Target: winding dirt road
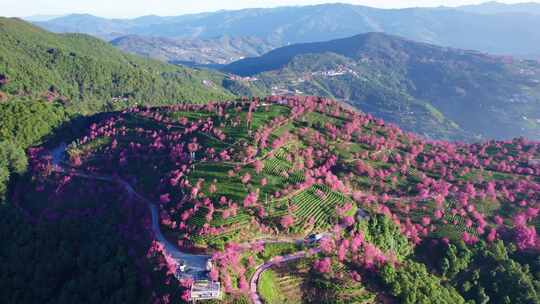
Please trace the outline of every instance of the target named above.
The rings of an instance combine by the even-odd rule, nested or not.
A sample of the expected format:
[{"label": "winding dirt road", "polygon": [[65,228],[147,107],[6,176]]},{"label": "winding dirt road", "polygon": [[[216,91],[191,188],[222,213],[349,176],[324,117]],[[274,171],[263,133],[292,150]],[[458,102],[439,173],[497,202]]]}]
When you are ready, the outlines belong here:
[{"label": "winding dirt road", "polygon": [[[161,232],[159,224],[159,214],[157,205],[141,195],[126,181],[118,177],[88,174],[74,171],[67,171],[62,167],[56,164],[57,171],[70,174],[81,178],[91,179],[103,181],[114,182],[122,186],[126,192],[138,200],[147,204],[151,212],[152,224],[152,231],[156,240],[164,245],[166,251],[173,257],[186,263],[186,269],[185,274],[194,276],[195,277],[206,271],[206,267],[208,260],[212,257],[209,255],[197,255],[184,252],[168,241]],[[263,304],[258,293],[257,288],[258,282],[263,272],[275,265],[300,259],[306,257],[309,251],[301,251],[296,253],[273,259],[257,267],[250,281],[250,298],[253,304]],[[273,243],[280,243],[285,240],[262,240],[262,244]],[[317,248],[310,251],[313,255],[321,250]],[[301,242],[304,240],[289,240],[289,242]]]},{"label": "winding dirt road", "polygon": [[[91,175],[74,171],[69,172],[74,176],[90,179],[113,182],[120,184],[125,190],[128,193],[138,200],[147,204],[151,212],[152,222],[152,229],[155,239],[164,245],[166,251],[175,258],[185,262],[187,267],[186,268],[185,274],[194,276],[195,277],[199,276],[206,271],[206,266],[208,261],[212,257],[209,255],[197,255],[184,252],[168,241],[161,232],[159,225],[159,214],[157,205],[141,195],[126,181],[118,177]],[[257,285],[263,272],[276,265],[305,258],[308,253],[315,254],[320,252],[320,248],[315,248],[309,251],[301,251],[281,257],[277,257],[257,267],[250,281],[250,298],[253,304],[263,304],[257,290]],[[263,244],[289,242],[292,243],[300,243],[304,240],[260,240]],[[58,167],[62,172],[66,172],[62,167]],[[250,246],[247,244],[242,244],[246,246]]]},{"label": "winding dirt road", "polygon": [[[63,142],[59,147],[51,151],[53,168],[58,172],[82,178],[111,182],[119,184],[131,196],[147,205],[151,213],[152,226],[152,230],[155,240],[163,244],[167,253],[176,259],[183,261],[186,265],[186,270],[184,274],[198,277],[206,271],[206,266],[208,261],[212,257],[209,255],[196,255],[181,251],[178,247],[168,241],[160,230],[158,204],[151,201],[137,192],[131,184],[119,177],[84,173],[73,169],[64,167],[63,162],[65,158],[65,152],[66,146]],[[265,263],[257,267],[250,281],[250,298],[253,304],[263,304],[257,290],[258,281],[263,272],[275,265],[300,259],[305,257],[309,252],[313,254],[320,252],[320,249],[316,248],[309,251],[301,251],[278,258],[276,257]],[[262,244],[287,242],[302,243],[304,240],[282,239],[274,239],[272,240],[259,240]],[[247,248],[250,244],[241,244]]]},{"label": "winding dirt road", "polygon": [[61,146],[55,149],[51,153],[53,157],[52,162],[55,171],[86,179],[90,179],[117,183],[131,196],[147,205],[151,213],[151,217],[152,223],[151,227],[155,240],[164,245],[166,252],[174,258],[181,261],[185,262],[186,268],[184,274],[198,277],[206,271],[206,267],[208,260],[212,257],[209,255],[197,255],[181,251],[179,248],[167,240],[160,229],[159,220],[159,211],[156,203],[151,201],[137,192],[128,182],[118,177],[102,175],[90,174],[79,172],[70,168],[65,168],[62,164],[64,158],[63,154],[67,145],[63,144]]},{"label": "winding dirt road", "polygon": [[265,271],[274,266],[283,263],[294,261],[300,259],[305,258],[308,253],[313,254],[319,253],[321,249],[317,248],[310,251],[302,251],[298,252],[278,258],[274,258],[267,262],[257,267],[250,281],[250,298],[253,304],[263,304],[257,290],[258,283],[262,274]]}]

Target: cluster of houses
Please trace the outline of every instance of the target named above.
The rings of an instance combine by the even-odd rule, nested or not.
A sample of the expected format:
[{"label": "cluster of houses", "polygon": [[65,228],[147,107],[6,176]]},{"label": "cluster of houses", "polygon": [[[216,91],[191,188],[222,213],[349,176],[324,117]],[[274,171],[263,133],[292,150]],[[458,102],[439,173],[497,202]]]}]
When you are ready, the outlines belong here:
[{"label": "cluster of houses", "polygon": [[304,94],[304,92],[298,89],[293,90],[289,90],[288,88],[279,87],[277,86],[273,86],[271,89],[271,95],[276,96],[285,96],[296,95],[300,95]]},{"label": "cluster of houses", "polygon": [[258,81],[258,78],[249,76],[245,77],[240,76],[232,74],[229,74],[227,75],[229,79],[236,81],[249,82],[253,82]]},{"label": "cluster of houses", "polygon": [[322,71],[316,71],[311,73],[311,77],[312,76],[335,77],[349,74],[350,75],[354,75],[352,76],[357,77],[359,76],[358,72],[347,67],[345,66],[341,65],[333,69]]}]

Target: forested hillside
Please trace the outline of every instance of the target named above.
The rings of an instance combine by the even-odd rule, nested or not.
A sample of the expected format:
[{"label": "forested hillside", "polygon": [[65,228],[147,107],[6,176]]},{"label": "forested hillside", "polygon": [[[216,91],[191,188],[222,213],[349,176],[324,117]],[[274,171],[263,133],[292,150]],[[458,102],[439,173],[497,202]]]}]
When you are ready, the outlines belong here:
[{"label": "forested hillside", "polygon": [[13,97],[39,98],[51,101],[59,101],[79,112],[91,112],[121,108],[135,104],[160,104],[175,103],[189,100],[200,102],[234,96],[231,92],[221,87],[224,76],[218,73],[170,65],[125,54],[103,41],[86,35],[78,34],[59,35],[46,32],[21,20],[0,18],[0,99],[9,99]]},{"label": "forested hillside", "polygon": [[[153,292],[162,292],[170,289],[163,284],[164,271],[150,271],[155,266],[152,257],[145,257],[146,251],[151,243],[150,236],[144,228],[144,223],[148,210],[142,205],[138,206],[111,184],[83,181],[80,183],[61,186],[56,194],[48,191],[35,193],[33,197],[23,198],[14,194],[11,201],[6,204],[0,204],[0,236],[2,243],[0,250],[0,281],[2,285],[0,292],[0,302],[8,304],[57,303],[67,304],[74,303],[139,303],[144,304],[149,303]],[[26,179],[13,186],[15,188],[32,183],[32,179]],[[41,216],[33,210],[41,210],[45,211]],[[29,209],[21,209],[21,204]]]},{"label": "forested hillside", "polygon": [[326,96],[343,100],[364,111],[398,125],[403,128],[435,139],[472,140],[525,136],[534,139],[540,139],[540,64],[534,61],[487,55],[479,52],[448,48],[416,42],[380,33],[369,33],[348,38],[324,42],[293,45],[274,50],[260,57],[245,59],[226,66],[225,71],[258,79],[251,85],[279,94],[287,93]]},{"label": "forested hillside", "polygon": [[25,173],[27,166],[27,160],[25,151],[28,146],[41,143],[46,137],[54,132],[56,128],[69,121],[73,115],[69,115],[61,104],[57,103],[48,103],[36,101],[17,101],[0,103],[0,205],[4,200],[10,178],[19,176]]}]

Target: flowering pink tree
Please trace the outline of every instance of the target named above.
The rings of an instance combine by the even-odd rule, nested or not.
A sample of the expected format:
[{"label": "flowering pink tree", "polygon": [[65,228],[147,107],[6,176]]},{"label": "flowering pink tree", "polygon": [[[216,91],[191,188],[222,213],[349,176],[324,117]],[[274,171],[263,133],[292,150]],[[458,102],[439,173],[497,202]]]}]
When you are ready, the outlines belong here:
[{"label": "flowering pink tree", "polygon": [[253,165],[257,174],[261,174],[264,167],[264,163],[260,160],[257,159],[254,163],[253,161]]},{"label": "flowering pink tree", "polygon": [[536,247],[537,241],[537,234],[536,230],[534,226],[529,227],[525,226],[519,226],[514,230],[515,236],[515,240],[516,244],[520,250],[523,250]]},{"label": "flowering pink tree", "polygon": [[330,273],[332,269],[331,270],[332,263],[331,259],[328,257],[323,258],[323,259],[315,261],[314,265],[313,266],[315,270],[321,273]]},{"label": "flowering pink tree", "polygon": [[354,217],[350,216],[345,216],[347,217],[344,217],[342,221],[344,226],[348,227],[352,226],[355,222]]},{"label": "flowering pink tree", "polygon": [[241,181],[244,185],[245,184],[249,183],[251,179],[251,175],[248,173],[246,173],[242,176]]},{"label": "flowering pink tree", "polygon": [[169,203],[171,200],[170,195],[171,194],[167,193],[160,196],[160,202],[163,204]]},{"label": "flowering pink tree", "polygon": [[289,214],[284,216],[283,216],[280,221],[280,225],[285,229],[289,229],[290,227],[294,225],[294,221],[295,221],[293,216]]}]

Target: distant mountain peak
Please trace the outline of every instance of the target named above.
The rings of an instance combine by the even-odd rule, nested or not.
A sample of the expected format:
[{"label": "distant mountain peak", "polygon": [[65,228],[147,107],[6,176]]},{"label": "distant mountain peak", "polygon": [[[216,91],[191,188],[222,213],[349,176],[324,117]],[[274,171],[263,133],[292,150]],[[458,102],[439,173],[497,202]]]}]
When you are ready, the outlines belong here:
[{"label": "distant mountain peak", "polygon": [[349,37],[323,42],[319,42],[296,44],[283,47],[272,51],[258,58],[247,58],[231,64],[225,68],[226,71],[245,76],[251,75],[280,68],[287,64],[297,56],[307,54],[313,54],[334,53],[357,60],[362,54],[384,54],[391,57],[395,54],[395,50],[404,48],[415,49],[429,48],[434,47],[424,43],[415,42],[401,37],[381,32],[369,32]]},{"label": "distant mountain peak", "polygon": [[456,7],[456,9],[464,11],[469,12],[484,14],[503,14],[514,13],[531,14],[536,15],[540,14],[540,3],[534,2],[529,2],[515,3],[511,4],[502,2],[494,1],[488,1],[490,2],[479,3],[481,4],[468,5]]}]

